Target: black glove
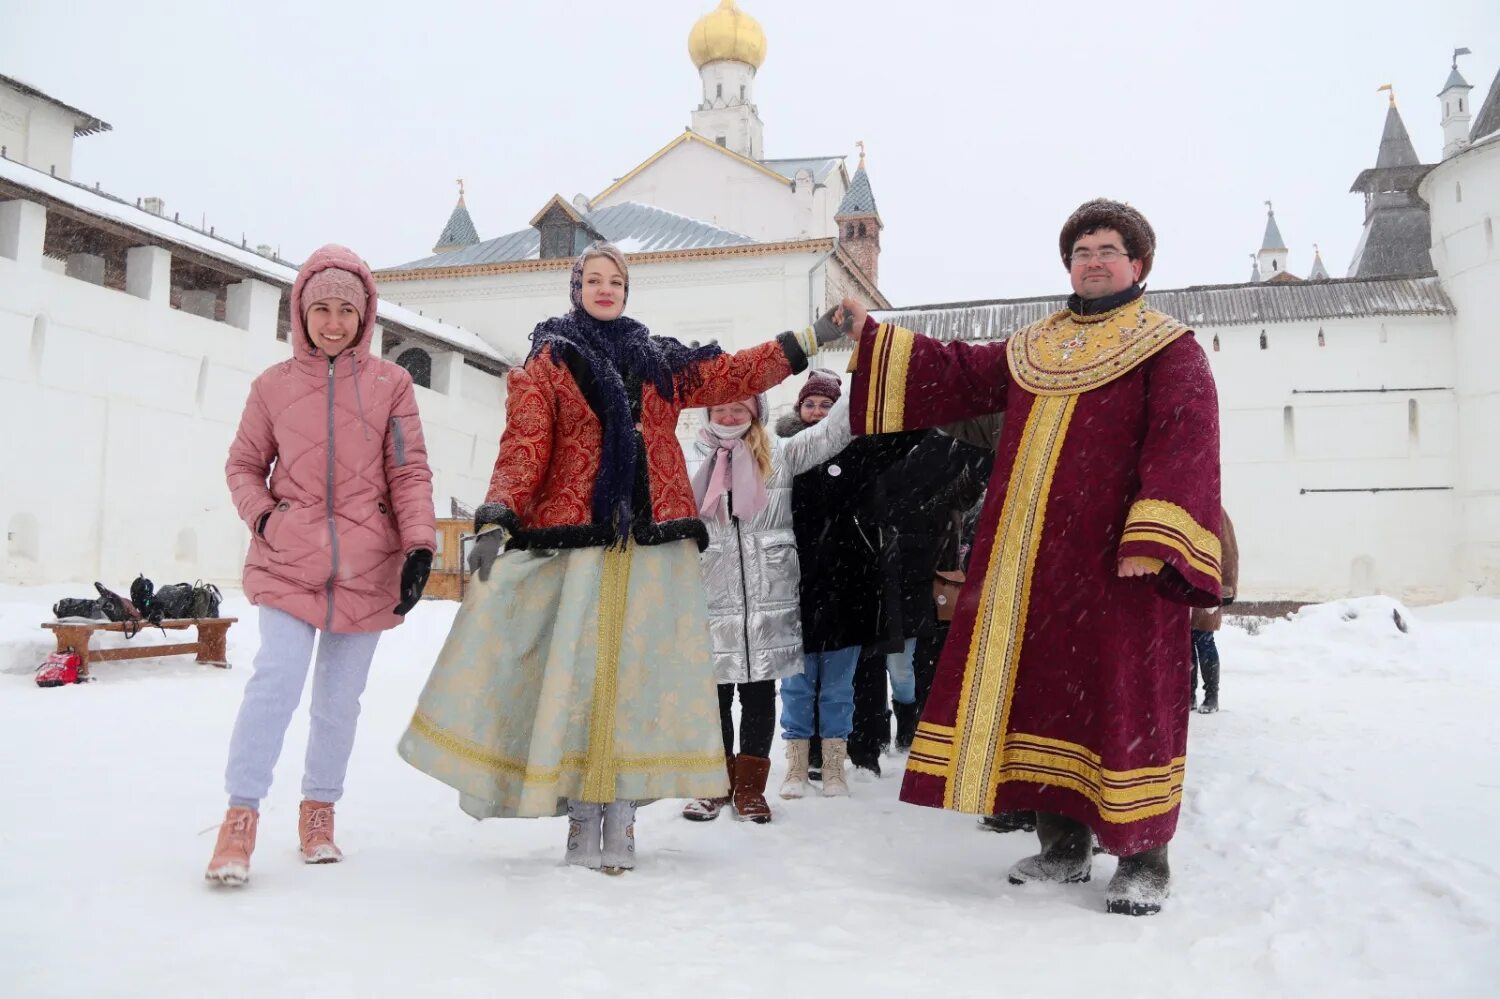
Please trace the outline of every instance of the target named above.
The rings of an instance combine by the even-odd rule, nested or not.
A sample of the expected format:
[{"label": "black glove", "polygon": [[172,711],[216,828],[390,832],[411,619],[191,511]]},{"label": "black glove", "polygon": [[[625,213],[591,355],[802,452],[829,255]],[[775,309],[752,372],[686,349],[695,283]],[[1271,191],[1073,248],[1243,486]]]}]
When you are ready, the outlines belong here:
[{"label": "black glove", "polygon": [[401,599],[394,609],[395,614],[404,616],[416,605],[420,598],[429,576],[434,554],[426,549],[418,549],[407,555],[402,571],[400,589]]},{"label": "black glove", "polygon": [[471,573],[476,573],[481,581],[487,582],[494,562],[502,550],[509,533],[502,527],[495,527],[480,534],[473,543],[468,558],[468,567]]}]

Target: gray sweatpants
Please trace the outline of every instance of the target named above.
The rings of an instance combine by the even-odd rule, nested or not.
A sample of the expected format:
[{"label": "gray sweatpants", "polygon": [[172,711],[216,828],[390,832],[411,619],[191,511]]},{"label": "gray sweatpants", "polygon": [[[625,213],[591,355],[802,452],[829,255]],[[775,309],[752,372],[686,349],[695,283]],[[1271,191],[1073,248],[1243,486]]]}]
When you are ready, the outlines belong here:
[{"label": "gray sweatpants", "polygon": [[259,610],[261,645],[254,661],[254,673],[246,685],[231,739],[225,785],[232,805],[256,809],[270,788],[274,771],[292,715],[299,704],[317,638],[317,656],[310,711],[311,723],[302,786],[303,799],[334,802],[342,796],[343,783],[353,744],[362,695],[380,632],[338,634],[319,630],[283,611],[262,606]]}]

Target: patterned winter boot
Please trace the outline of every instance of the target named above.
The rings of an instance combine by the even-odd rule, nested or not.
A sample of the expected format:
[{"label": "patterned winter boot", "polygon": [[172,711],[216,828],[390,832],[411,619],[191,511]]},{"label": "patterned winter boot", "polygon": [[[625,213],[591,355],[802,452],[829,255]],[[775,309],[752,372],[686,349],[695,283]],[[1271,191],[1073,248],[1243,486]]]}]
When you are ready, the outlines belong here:
[{"label": "patterned winter boot", "polygon": [[569,819],[565,860],[567,864],[598,870],[602,866],[601,824],[605,806],[601,804],[585,802],[569,799],[567,807]]},{"label": "patterned winter boot", "polygon": [[1056,814],[1036,812],[1036,830],[1042,849],[1040,853],[1017,862],[1009,869],[1008,878],[1011,884],[1019,885],[1036,882],[1067,883],[1082,883],[1090,881],[1092,858],[1092,835],[1090,829],[1082,823]]},{"label": "patterned winter boot", "polygon": [[735,760],[735,775],[733,783],[733,795],[734,808],[738,818],[760,824],[770,823],[772,816],[771,810],[764,796],[765,787],[771,764],[768,758],[742,755]]},{"label": "patterned winter boot", "polygon": [[618,875],[635,867],[635,854],[636,850],[634,825],[635,821],[636,805],[635,801],[617,800],[604,807],[603,824],[602,872],[608,875]]},{"label": "patterned winter boot", "polygon": [[248,881],[250,857],[254,850],[259,813],[244,807],[230,807],[227,812],[219,831],[214,853],[205,874],[206,879],[221,885],[235,887],[244,885]]},{"label": "patterned winter boot", "polygon": [[682,814],[684,818],[693,821],[710,821],[716,819],[724,807],[730,802],[735,786],[735,755],[726,755],[726,765],[730,788],[730,796],[695,799],[684,806]]},{"label": "patterned winter boot", "polygon": [[308,864],[338,863],[342,858],[342,853],[334,842],[334,803],[303,800],[299,810],[299,841],[304,862]]},{"label": "patterned winter boot", "polygon": [[1111,913],[1139,916],[1159,913],[1169,894],[1170,876],[1167,844],[1150,850],[1120,858],[1117,869],[1108,886],[1106,894],[1107,911]]},{"label": "patterned winter boot", "polygon": [[808,792],[809,768],[809,740],[804,739],[786,740],[787,772],[779,792],[781,798],[789,800],[802,798]]},{"label": "patterned winter boot", "polygon": [[823,780],[822,784],[823,796],[847,797],[850,793],[845,771],[845,763],[847,759],[847,744],[845,739],[824,738],[823,743]]}]

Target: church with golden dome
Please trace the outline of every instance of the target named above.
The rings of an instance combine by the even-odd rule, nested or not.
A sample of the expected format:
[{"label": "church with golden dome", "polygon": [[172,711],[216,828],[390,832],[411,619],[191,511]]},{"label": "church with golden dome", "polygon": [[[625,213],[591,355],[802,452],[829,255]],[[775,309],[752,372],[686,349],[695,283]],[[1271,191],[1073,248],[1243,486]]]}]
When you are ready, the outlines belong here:
[{"label": "church with golden dome", "polygon": [[[575,254],[594,239],[608,239],[627,253],[632,273],[631,313],[657,332],[688,341],[717,340],[730,350],[750,345],[777,331],[800,327],[846,296],[879,308],[890,307],[878,286],[882,223],[862,151],[852,176],[842,154],[768,158],[754,86],[770,52],[766,31],[734,0],[722,0],[687,32],[687,51],[701,86],[687,127],[590,196],[538,192],[538,209],[529,224],[483,239],[484,223],[471,217],[462,195],[428,255],[375,274],[384,296],[477,333],[498,348],[525,356],[529,331],[566,301],[568,271]],[[852,146],[854,137],[837,136],[829,145]]]}]

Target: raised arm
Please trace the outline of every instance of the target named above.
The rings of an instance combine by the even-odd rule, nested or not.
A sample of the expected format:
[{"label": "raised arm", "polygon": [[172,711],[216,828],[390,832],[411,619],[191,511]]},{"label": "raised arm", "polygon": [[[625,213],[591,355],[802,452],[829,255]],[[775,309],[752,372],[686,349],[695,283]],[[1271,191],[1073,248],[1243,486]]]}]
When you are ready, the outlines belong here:
[{"label": "raised arm", "polygon": [[823,420],[817,424],[781,442],[776,454],[777,464],[791,476],[796,476],[820,464],[842,451],[854,439],[848,418],[849,396],[843,393]]},{"label": "raised arm", "polygon": [[1005,343],[975,345],[959,342],[945,343],[890,324],[878,324],[867,318],[850,368],[854,373],[850,420],[855,434],[876,434],[934,427],[1004,410],[1009,379]]}]

